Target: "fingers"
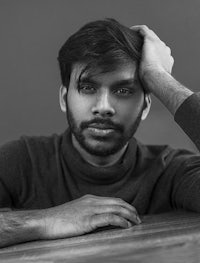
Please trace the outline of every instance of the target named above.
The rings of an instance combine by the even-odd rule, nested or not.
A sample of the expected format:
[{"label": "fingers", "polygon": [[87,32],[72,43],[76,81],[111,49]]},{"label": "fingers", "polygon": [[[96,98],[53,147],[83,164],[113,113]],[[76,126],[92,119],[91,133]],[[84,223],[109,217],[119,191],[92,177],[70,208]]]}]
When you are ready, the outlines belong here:
[{"label": "fingers", "polygon": [[174,64],[174,59],[171,55],[171,63],[173,67]]},{"label": "fingers", "polygon": [[[155,32],[150,29],[145,25],[137,25],[131,27],[131,30],[135,30],[136,31],[144,38],[142,54],[142,59],[140,65],[140,74],[141,80],[144,76],[146,71],[152,72],[156,70],[159,71],[163,72],[163,70],[171,74],[172,69],[174,62],[174,60],[171,54],[171,49],[157,36]],[[149,88],[150,91],[153,91],[153,89]]]},{"label": "fingers", "polygon": [[160,39],[153,30],[152,30],[145,25],[135,25],[137,26],[133,26],[129,29],[131,29],[135,31],[140,32],[138,33],[144,37],[144,38],[146,37],[153,38],[159,40],[160,40]]},{"label": "fingers", "polygon": [[168,50],[169,55],[171,55],[171,49],[167,46],[166,45],[167,52]]},{"label": "fingers", "polygon": [[85,195],[90,198],[97,203],[95,204],[98,205],[116,205],[121,206],[129,210],[137,215],[137,216],[139,220],[139,216],[136,209],[131,205],[123,200],[124,199],[118,198],[109,197],[105,197],[90,195]]},{"label": "fingers", "polygon": [[91,222],[90,222],[93,229],[94,230],[99,227],[104,227],[109,225],[118,226],[123,228],[127,228],[131,227],[130,221],[129,223],[126,219],[125,219],[117,215],[111,214],[103,214],[99,215],[95,215],[91,217]]},{"label": "fingers", "polygon": [[129,28],[138,32],[145,38],[143,39],[147,38],[152,40],[156,40],[160,42],[159,43],[166,47],[166,48],[170,56],[171,54],[171,50],[156,34],[156,33],[145,25],[135,25],[137,26],[133,26]]},{"label": "fingers", "polygon": [[102,204],[109,205],[120,205],[126,207],[126,208],[131,210],[137,212],[135,208],[131,205],[123,200],[124,199],[118,198],[108,197],[94,196],[90,195],[94,198],[95,198],[98,203],[102,205]]},{"label": "fingers", "polygon": [[130,210],[119,205],[102,205],[100,206],[96,206],[95,211],[96,214],[113,214],[118,215],[123,218],[128,220],[129,221],[134,224],[140,224],[141,222],[141,221],[136,213]]},{"label": "fingers", "polygon": [[89,202],[90,206],[93,206],[94,211],[96,214],[100,214],[105,213],[118,215],[126,219],[135,224],[139,224],[142,222],[141,221],[138,214],[136,209],[131,205],[123,200],[119,198],[105,197],[96,196],[92,195],[87,195],[83,197],[86,201],[87,202]]}]

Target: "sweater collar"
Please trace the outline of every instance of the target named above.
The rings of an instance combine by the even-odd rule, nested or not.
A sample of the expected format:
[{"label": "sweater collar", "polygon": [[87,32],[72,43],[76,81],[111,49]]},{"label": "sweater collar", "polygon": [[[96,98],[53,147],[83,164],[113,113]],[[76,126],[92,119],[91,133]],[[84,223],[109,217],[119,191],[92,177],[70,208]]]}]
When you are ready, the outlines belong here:
[{"label": "sweater collar", "polygon": [[92,183],[105,184],[110,184],[118,181],[123,178],[127,171],[134,168],[136,160],[137,141],[134,137],[131,139],[122,159],[117,163],[111,166],[107,167],[97,167],[90,164],[83,159],[79,153],[72,144],[71,133],[68,128],[63,135],[62,146],[62,150],[64,157],[64,159],[71,173],[72,173],[76,176],[80,177],[84,180],[88,181]]}]

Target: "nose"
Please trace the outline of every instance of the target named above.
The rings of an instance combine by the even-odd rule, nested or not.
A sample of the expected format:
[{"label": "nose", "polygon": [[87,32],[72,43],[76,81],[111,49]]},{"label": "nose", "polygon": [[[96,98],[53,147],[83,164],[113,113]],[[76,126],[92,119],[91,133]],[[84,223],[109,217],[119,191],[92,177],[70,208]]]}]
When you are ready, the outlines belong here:
[{"label": "nose", "polygon": [[92,108],[92,113],[97,116],[106,117],[111,117],[115,114],[115,110],[113,106],[111,104],[111,99],[108,90],[105,90],[98,94],[95,105]]}]

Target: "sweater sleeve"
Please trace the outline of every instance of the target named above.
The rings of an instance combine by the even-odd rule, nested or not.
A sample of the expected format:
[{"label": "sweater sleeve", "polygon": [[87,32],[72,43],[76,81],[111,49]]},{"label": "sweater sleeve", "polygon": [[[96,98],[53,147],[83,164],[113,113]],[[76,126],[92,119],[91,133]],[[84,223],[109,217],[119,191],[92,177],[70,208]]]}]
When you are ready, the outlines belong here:
[{"label": "sweater sleeve", "polygon": [[176,111],[174,119],[183,130],[186,133],[196,146],[199,151],[200,151],[200,92],[193,94],[186,99]]},{"label": "sweater sleeve", "polygon": [[176,173],[174,178],[173,179],[173,185],[171,193],[172,206],[175,208],[194,211],[196,212],[200,212],[200,157],[197,155],[190,155],[184,162],[180,162],[181,165]]},{"label": "sweater sleeve", "polygon": [[[175,176],[173,182],[172,198],[172,202],[175,207],[200,212],[200,155],[194,155],[188,157],[182,164]],[[194,143],[200,152],[200,92],[193,94],[185,100],[177,110],[174,119]]]},{"label": "sweater sleeve", "polygon": [[26,167],[29,163],[26,149],[25,148],[20,140],[16,141],[18,140],[7,143],[0,147],[0,208],[16,208],[19,206],[19,202],[20,198],[23,193],[25,185],[25,181],[23,177],[25,173],[23,172],[28,169]]}]

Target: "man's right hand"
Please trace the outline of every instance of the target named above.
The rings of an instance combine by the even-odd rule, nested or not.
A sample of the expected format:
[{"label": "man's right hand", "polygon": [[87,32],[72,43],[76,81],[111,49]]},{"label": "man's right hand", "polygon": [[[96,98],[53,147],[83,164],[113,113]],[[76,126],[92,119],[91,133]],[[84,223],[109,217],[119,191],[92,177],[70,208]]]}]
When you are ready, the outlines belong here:
[{"label": "man's right hand", "polygon": [[123,228],[127,228],[132,226],[132,224],[137,224],[141,223],[135,208],[126,202],[119,198],[103,197],[96,196],[92,195],[85,195],[85,196],[67,203],[51,208],[45,210],[45,239],[49,239],[69,237],[81,235],[92,231],[100,227],[104,227],[109,225],[122,227]]}]

